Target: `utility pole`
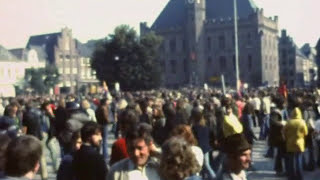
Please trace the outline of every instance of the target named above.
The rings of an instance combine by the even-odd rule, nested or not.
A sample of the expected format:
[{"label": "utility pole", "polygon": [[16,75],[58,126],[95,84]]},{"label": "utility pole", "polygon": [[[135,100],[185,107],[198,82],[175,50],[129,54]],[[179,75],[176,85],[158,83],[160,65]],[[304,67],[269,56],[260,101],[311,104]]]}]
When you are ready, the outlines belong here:
[{"label": "utility pole", "polygon": [[236,88],[238,92],[239,90],[240,86],[239,82],[240,84],[239,73],[239,58],[238,41],[238,18],[237,7],[237,3],[236,1],[238,0],[233,0],[234,14],[234,29],[235,45],[235,64],[236,68],[235,66],[236,72]]}]

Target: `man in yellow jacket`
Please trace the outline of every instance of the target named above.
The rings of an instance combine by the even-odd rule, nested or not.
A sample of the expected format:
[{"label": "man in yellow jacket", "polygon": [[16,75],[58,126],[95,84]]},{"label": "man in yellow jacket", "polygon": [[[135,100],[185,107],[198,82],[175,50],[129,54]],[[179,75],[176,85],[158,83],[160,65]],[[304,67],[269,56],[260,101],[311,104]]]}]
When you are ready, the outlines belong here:
[{"label": "man in yellow jacket", "polygon": [[302,114],[300,109],[298,107],[294,108],[291,114],[291,118],[285,126],[284,129],[284,133],[286,141],[286,148],[288,155],[287,167],[288,171],[288,178],[291,179],[297,180],[301,180],[303,179],[302,172],[303,171],[302,164],[302,154],[305,150],[305,137],[307,136],[308,132],[307,126],[305,122],[302,118]]}]

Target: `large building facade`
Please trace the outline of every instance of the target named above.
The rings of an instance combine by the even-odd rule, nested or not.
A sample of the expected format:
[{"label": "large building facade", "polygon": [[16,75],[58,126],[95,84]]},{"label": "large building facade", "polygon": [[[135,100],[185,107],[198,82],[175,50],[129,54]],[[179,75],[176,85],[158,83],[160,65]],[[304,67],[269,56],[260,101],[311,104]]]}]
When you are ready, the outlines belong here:
[{"label": "large building facade", "polygon": [[27,45],[27,48],[33,46],[39,46],[45,48],[47,59],[50,64],[55,65],[58,69],[60,76],[60,82],[57,88],[60,89],[60,93],[72,93],[88,89],[92,86],[96,86],[99,82],[96,78],[95,73],[90,66],[90,57],[93,50],[87,48],[85,44],[80,43],[80,42],[73,38],[71,29],[63,28],[61,32],[48,34],[31,36]]},{"label": "large building facade", "polygon": [[287,84],[288,87],[293,88],[299,88],[310,87],[315,85],[315,79],[317,72],[317,67],[315,61],[316,50],[313,48],[309,46],[311,45],[305,44],[300,50],[289,35],[288,37],[286,30],[282,30],[280,39],[279,40],[279,55],[280,75],[280,79]]},{"label": "large building facade", "polygon": [[[235,44],[234,27],[233,0],[170,0],[166,6],[150,28],[144,23],[140,24],[141,35],[153,30],[157,34],[163,37],[163,42],[159,50],[160,54],[159,60],[163,71],[163,85],[169,87],[175,87],[190,84],[201,85],[205,83],[216,85],[220,85],[219,76],[224,75],[226,85],[235,87],[236,83],[235,64]],[[250,87],[255,87],[263,85],[275,86],[279,84],[278,41],[278,17],[270,18],[264,16],[263,9],[258,9],[251,0],[238,0],[238,22],[239,62],[240,78],[242,82],[248,83]]]}]

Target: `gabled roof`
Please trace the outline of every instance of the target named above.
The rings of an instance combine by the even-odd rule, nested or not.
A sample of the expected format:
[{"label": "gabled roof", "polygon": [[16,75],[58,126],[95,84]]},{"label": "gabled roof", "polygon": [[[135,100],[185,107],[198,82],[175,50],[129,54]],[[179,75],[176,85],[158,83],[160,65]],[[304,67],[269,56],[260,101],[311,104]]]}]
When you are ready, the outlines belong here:
[{"label": "gabled roof", "polygon": [[94,47],[90,40],[89,42],[88,42],[84,44],[77,40],[76,41],[76,47],[79,52],[80,56],[85,57],[91,57],[92,54],[94,50],[95,46]]},{"label": "gabled roof", "polygon": [[0,45],[0,61],[16,60],[17,60],[17,57],[16,57],[5,48],[4,47]]},{"label": "gabled roof", "polygon": [[59,31],[58,33],[54,33],[39,35],[32,36],[30,37],[28,42],[26,48],[30,48],[32,46],[37,46],[44,47],[45,50],[48,57],[49,62],[52,63],[54,62],[54,46],[57,45],[58,38],[61,34]]},{"label": "gabled roof", "polygon": [[10,49],[9,52],[16,57],[21,60],[25,57],[23,57],[24,55],[24,48],[17,48],[15,49]]},{"label": "gabled roof", "polygon": [[[177,26],[181,26],[185,24],[186,20],[187,12],[187,8],[184,0],[170,0],[153,24],[151,28],[154,29],[164,29]],[[206,0],[206,19],[217,19],[224,18],[222,19],[230,18],[234,18],[233,11],[233,0]],[[256,11],[257,7],[252,0],[237,0],[238,16],[241,18],[246,18],[252,14]]]},{"label": "gabled roof", "polygon": [[34,50],[37,52],[38,57],[39,61],[46,60],[47,60],[47,55],[44,47],[40,46],[30,46],[29,50],[33,49]]}]

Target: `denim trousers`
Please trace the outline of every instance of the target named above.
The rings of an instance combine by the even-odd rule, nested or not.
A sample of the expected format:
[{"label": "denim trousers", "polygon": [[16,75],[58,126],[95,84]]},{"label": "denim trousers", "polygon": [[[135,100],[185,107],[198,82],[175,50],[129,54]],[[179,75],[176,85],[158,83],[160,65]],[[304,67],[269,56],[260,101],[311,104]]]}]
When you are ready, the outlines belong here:
[{"label": "denim trousers", "polygon": [[263,140],[265,140],[267,137],[269,133],[270,125],[270,115],[268,114],[263,114],[261,118],[262,118],[260,126],[260,136],[259,138]]},{"label": "denim trousers", "polygon": [[102,145],[102,151],[104,158],[107,164],[108,158],[108,124],[104,125],[103,126],[103,130]]},{"label": "denim trousers", "polygon": [[288,160],[288,179],[293,180],[303,180],[303,170],[302,159],[303,153],[301,152],[296,152],[294,153],[289,153],[287,154]]},{"label": "denim trousers", "polygon": [[[288,157],[286,156],[285,149],[282,147],[277,147],[277,150],[275,158],[274,170],[277,172],[283,172],[284,169],[286,173],[288,173],[289,169],[288,171]],[[283,167],[284,164],[284,168]]]}]

